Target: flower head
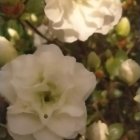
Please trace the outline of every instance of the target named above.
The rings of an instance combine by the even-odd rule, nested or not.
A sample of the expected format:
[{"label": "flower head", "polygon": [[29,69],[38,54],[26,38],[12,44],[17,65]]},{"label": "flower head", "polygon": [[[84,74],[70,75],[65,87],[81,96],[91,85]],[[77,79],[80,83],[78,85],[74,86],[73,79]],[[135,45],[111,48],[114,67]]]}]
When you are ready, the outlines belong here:
[{"label": "flower head", "polygon": [[117,24],[120,18],[122,13],[122,9],[120,0],[45,0],[46,2],[45,13],[47,17],[50,21],[50,26],[49,28],[53,30],[57,38],[63,41],[70,42],[76,41],[78,39],[83,41],[87,40],[89,36],[90,36],[94,33],[100,33],[105,34],[109,32],[113,27],[113,26]]},{"label": "flower head", "polygon": [[76,61],[75,58],[68,56],[64,56],[61,51],[57,46],[53,45],[46,45],[48,46],[41,47],[32,55],[22,55],[18,57],[10,63],[4,66],[0,72],[0,94],[8,100],[10,104],[8,108],[7,115],[7,123],[8,129],[12,137],[16,140],[47,140],[61,140],[64,138],[73,138],[79,133],[83,134],[85,130],[86,120],[86,112],[85,101],[91,92],[94,88],[96,84],[96,80],[94,74],[86,70],[84,66]]}]

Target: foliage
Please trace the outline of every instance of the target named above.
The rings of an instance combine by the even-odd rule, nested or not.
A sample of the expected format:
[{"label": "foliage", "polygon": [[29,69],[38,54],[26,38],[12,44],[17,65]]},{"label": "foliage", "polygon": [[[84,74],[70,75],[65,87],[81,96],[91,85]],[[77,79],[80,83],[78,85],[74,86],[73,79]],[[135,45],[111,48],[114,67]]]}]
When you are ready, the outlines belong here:
[{"label": "foliage", "polygon": [[[128,31],[117,31],[120,30],[126,30],[126,26],[121,27],[121,25],[115,27],[111,32],[106,35],[96,34],[92,35],[88,40],[84,42],[80,41],[76,41],[72,43],[67,43],[61,42],[56,39],[51,39],[39,32],[37,28],[42,24],[47,24],[47,19],[44,18],[44,4],[43,0],[14,0],[14,2],[9,0],[7,3],[0,0],[0,35],[5,37],[13,43],[15,47],[19,54],[24,54],[33,53],[36,49],[34,42],[34,35],[37,34],[44,38],[47,44],[53,43],[58,45],[64,54],[70,55],[75,57],[78,62],[82,62],[86,68],[95,73],[98,81],[98,83],[95,91],[94,91],[86,102],[88,114],[87,126],[98,120],[102,120],[108,124],[110,133],[109,140],[140,140],[140,104],[139,104],[133,100],[140,85],[140,80],[130,86],[126,83],[122,81],[118,78],[119,73],[119,69],[121,65],[125,60],[129,58],[134,59],[140,66],[140,20],[139,16],[140,10],[140,4],[139,0],[123,0],[123,17],[127,18],[127,24],[131,24],[127,26]],[[6,120],[5,121],[6,108],[9,104],[2,98],[0,98],[0,140],[9,140],[11,139],[6,130],[5,126]]]}]

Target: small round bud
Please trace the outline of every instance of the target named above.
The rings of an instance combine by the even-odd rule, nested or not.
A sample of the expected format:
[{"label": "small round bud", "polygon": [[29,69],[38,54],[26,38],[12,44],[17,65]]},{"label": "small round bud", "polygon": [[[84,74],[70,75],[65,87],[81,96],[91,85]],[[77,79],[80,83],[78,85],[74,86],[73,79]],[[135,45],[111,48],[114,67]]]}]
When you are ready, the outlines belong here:
[{"label": "small round bud", "polygon": [[123,19],[122,17],[119,23],[118,23],[116,27],[116,31],[119,36],[125,37],[129,35],[131,27],[129,20],[127,17],[123,17]]},{"label": "small round bud", "polygon": [[110,125],[109,128],[109,138],[107,139],[112,140],[120,140],[121,136],[122,137],[124,130],[123,125],[120,123],[114,123]]},{"label": "small round bud", "polygon": [[101,61],[99,56],[93,51],[91,52],[90,52],[88,56],[87,63],[90,68],[92,68],[96,69],[100,67]]},{"label": "small round bud", "polygon": [[118,75],[121,80],[125,82],[129,85],[133,85],[140,77],[140,68],[139,64],[135,62],[135,61],[131,59],[128,59],[122,63],[119,70],[119,75]]}]

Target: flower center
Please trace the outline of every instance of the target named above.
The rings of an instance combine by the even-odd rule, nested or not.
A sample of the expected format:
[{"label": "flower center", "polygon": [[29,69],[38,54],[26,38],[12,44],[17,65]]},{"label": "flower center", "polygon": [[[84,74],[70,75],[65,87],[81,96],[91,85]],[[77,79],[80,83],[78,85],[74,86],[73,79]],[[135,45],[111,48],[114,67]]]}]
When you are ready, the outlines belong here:
[{"label": "flower center", "polygon": [[50,113],[51,115],[53,111],[54,112],[57,106],[56,105],[59,100],[61,96],[61,93],[59,89],[56,85],[57,84],[55,84],[51,82],[47,82],[47,84],[45,81],[44,85],[45,83],[44,87],[46,84],[46,88],[47,87],[45,91],[40,91],[40,92],[38,91],[35,95],[35,97],[36,103],[34,103],[35,111],[41,118],[47,119],[50,115]]},{"label": "flower center", "polygon": [[42,92],[40,93],[40,97],[42,104],[46,106],[51,103],[54,103],[56,100],[58,96],[57,93],[54,92],[49,90],[49,91]]},{"label": "flower center", "polygon": [[52,100],[52,95],[51,91],[47,91],[44,93],[44,97],[42,98],[44,98],[44,102],[48,102]]},{"label": "flower center", "polygon": [[46,114],[44,114],[44,118],[47,119],[48,117],[48,115]]}]

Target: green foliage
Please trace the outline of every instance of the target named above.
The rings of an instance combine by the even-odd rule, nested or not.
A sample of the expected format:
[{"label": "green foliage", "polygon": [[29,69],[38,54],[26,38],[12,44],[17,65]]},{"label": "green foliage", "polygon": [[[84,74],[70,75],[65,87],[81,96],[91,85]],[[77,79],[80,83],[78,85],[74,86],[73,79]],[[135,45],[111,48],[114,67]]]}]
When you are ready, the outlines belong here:
[{"label": "green foliage", "polygon": [[121,50],[118,50],[115,55],[114,57],[110,57],[106,62],[105,66],[107,71],[109,74],[111,79],[114,79],[117,75],[118,77],[119,71],[120,65],[121,65],[123,61],[127,59],[127,55],[125,51]]},{"label": "green foliage", "polygon": [[[131,0],[123,0],[123,4],[125,8],[123,10],[123,16],[127,18],[120,21],[120,22],[109,34],[105,35],[95,34],[91,36],[88,40],[84,42],[78,41],[69,44],[61,42],[56,39],[48,40],[48,44],[53,43],[60,47],[64,54],[71,55],[75,57],[77,61],[83,63],[90,71],[95,73],[98,82],[96,89],[89,98],[86,102],[88,112],[88,116],[87,125],[91,125],[94,121],[101,120],[109,124],[109,140],[140,140],[140,108],[138,103],[133,100],[140,85],[140,79],[134,84],[130,86],[126,83],[124,83],[118,79],[119,69],[121,64],[127,59],[133,59],[140,64],[140,20],[139,16],[140,10],[140,5],[139,1]],[[34,39],[34,35],[37,34],[42,38],[42,36],[37,31],[39,25],[46,24],[46,19],[44,15],[44,7],[45,5],[44,0],[0,0],[0,7],[4,6],[8,4],[14,6],[19,2],[24,7],[20,14],[16,16],[5,15],[7,14],[0,10],[0,35],[5,37],[12,42],[19,54],[32,54],[35,50]],[[11,140],[11,138],[8,134],[4,125],[0,125],[0,140]]]},{"label": "green foliage", "polygon": [[27,20],[33,23],[37,24],[41,23],[42,20],[44,16],[44,1],[42,0],[28,0],[26,4],[25,10],[21,17],[22,20]]},{"label": "green foliage", "polygon": [[26,9],[25,7],[26,12],[30,13],[34,13],[38,15],[43,13],[44,9],[44,1],[42,0],[28,0],[28,1],[26,5]]},{"label": "green foliage", "polygon": [[112,140],[120,140],[121,137],[124,131],[123,125],[120,123],[113,123],[115,124],[111,124],[109,127],[109,138],[107,139]]},{"label": "green foliage", "polygon": [[94,52],[90,52],[88,56],[88,58],[87,63],[90,68],[92,68],[96,69],[100,67],[101,63],[100,57]]}]

